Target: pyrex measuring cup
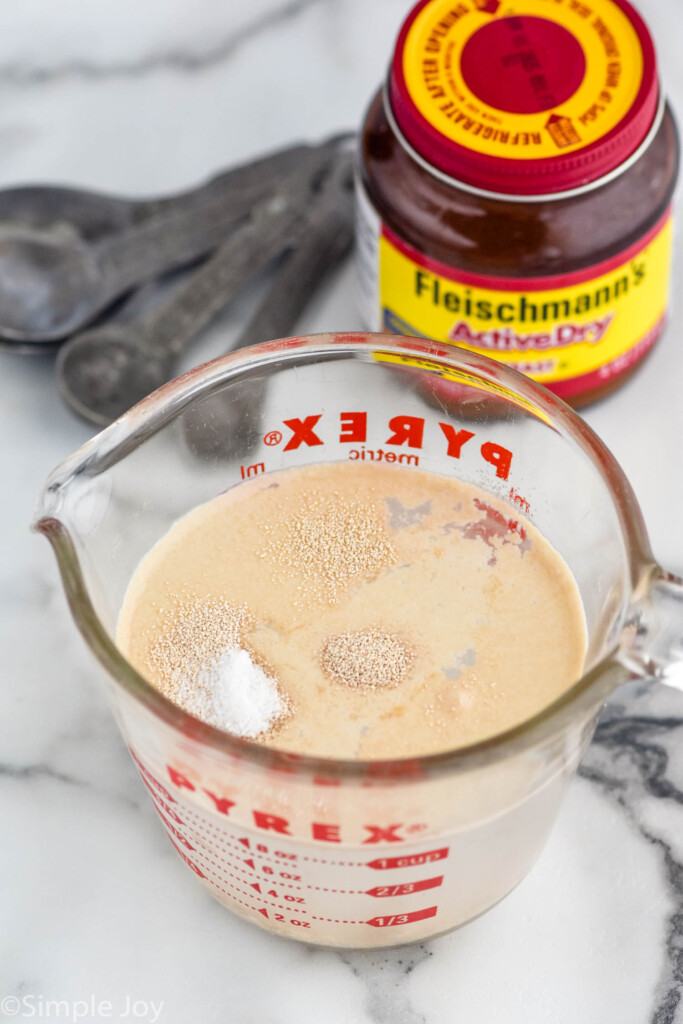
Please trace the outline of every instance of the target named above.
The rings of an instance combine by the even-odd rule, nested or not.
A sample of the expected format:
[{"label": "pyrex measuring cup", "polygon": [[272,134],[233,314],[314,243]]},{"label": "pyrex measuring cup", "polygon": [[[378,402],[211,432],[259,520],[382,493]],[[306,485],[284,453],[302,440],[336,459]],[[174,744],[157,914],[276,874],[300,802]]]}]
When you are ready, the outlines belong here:
[{"label": "pyrex measuring cup", "polygon": [[[632,677],[661,674],[670,660],[683,654],[683,584],[655,565],[635,498],[617,463],[580,417],[531,381],[485,358],[439,344],[379,335],[341,334],[271,342],[209,363],[164,386],[55,469],[42,493],[35,525],[53,544],[72,614],[101,665],[115,715],[173,845],[202,885],[238,915],[275,932],[321,945],[359,948],[407,943],[448,931],[489,909],[523,878],[543,847],[570,779],[589,740],[602,702],[611,691]],[[137,564],[178,517],[246,478],[292,466],[348,460],[383,461],[463,478],[508,501],[511,519],[522,510],[562,555],[575,576],[584,604],[589,642],[585,675],[555,704],[514,730],[468,748],[409,760],[362,762],[292,756],[230,736],[189,716],[156,691],[125,660],[114,645],[116,619],[126,587]],[[262,410],[246,413],[239,429],[252,436],[251,416],[260,417],[260,441],[246,460],[227,462],[186,448],[181,414],[217,391],[235,404],[256,381],[265,392]]]}]

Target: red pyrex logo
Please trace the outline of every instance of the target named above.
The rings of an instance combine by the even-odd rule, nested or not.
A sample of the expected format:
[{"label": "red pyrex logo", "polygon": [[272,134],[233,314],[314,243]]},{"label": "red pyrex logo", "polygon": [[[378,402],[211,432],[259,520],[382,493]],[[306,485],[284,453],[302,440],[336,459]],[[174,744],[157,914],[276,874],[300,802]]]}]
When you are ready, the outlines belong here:
[{"label": "red pyrex logo", "polygon": [[[256,809],[250,809],[254,826],[260,830],[286,836],[291,836],[289,819]],[[395,842],[404,842],[406,838],[398,833],[403,827],[402,823],[383,825],[366,824],[362,826],[367,834],[363,841],[364,844]],[[339,825],[334,823],[310,822],[312,839],[329,842],[341,842],[342,838]],[[204,787],[200,790],[209,798],[215,810],[228,817],[232,808],[236,806],[236,801],[221,796]],[[167,764],[167,770],[170,781],[180,789],[187,789],[193,792],[198,791],[195,785],[186,775]]]},{"label": "red pyrex logo", "polygon": [[[427,422],[423,416],[399,415],[389,418],[382,443],[385,447],[368,449],[364,447],[368,438],[368,413],[364,411],[340,412],[335,428],[335,438],[339,443],[357,446],[349,449],[349,459],[418,465],[417,456],[396,449],[406,448],[412,451],[423,450]],[[283,451],[294,451],[302,446],[311,447],[323,446],[331,428],[328,422],[323,422],[323,414],[313,414],[298,418],[289,418],[282,421],[282,425],[289,433]],[[464,447],[477,438],[476,432],[439,421],[439,444],[445,448],[445,453],[449,458],[460,459]],[[513,454],[510,450],[489,440],[480,440],[471,447],[478,447],[481,458],[493,467],[498,478],[508,480]],[[270,430],[265,436],[271,440],[280,431]]]},{"label": "red pyrex logo", "polygon": [[[187,849],[191,849],[187,840],[171,822],[180,820],[173,809],[176,800],[172,794],[139,759],[131,750],[132,756],[138,767],[143,781],[152,795],[158,811],[170,833]],[[196,784],[183,772],[167,764],[166,769],[169,781],[176,788],[205,796],[213,810],[227,817],[236,806],[237,802]],[[402,832],[411,833],[415,827],[402,823],[382,824],[362,824],[365,834],[363,845],[406,842],[407,837]],[[262,831],[284,836],[292,836],[290,821],[282,816],[272,814],[252,807],[249,812],[254,827]],[[339,843],[343,840],[340,824],[325,822],[310,822],[310,831],[312,839],[325,842]],[[368,866],[382,868],[406,866],[399,857],[386,860],[373,862]],[[421,855],[423,864],[447,856],[447,849]]]}]

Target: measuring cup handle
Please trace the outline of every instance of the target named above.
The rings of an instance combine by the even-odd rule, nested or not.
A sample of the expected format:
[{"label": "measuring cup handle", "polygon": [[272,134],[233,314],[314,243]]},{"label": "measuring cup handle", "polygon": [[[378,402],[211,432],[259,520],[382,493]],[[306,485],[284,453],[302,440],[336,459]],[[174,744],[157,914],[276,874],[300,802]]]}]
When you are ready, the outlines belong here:
[{"label": "measuring cup handle", "polygon": [[683,580],[657,566],[653,569],[643,596],[635,608],[628,632],[630,635],[619,660],[638,671],[639,675],[656,679],[683,691]]}]

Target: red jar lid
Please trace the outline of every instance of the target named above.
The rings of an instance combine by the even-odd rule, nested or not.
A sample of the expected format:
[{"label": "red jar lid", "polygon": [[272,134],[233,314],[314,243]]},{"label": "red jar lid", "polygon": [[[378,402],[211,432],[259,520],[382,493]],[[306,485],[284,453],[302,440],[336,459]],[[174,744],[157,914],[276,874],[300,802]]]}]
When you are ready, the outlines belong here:
[{"label": "red jar lid", "polygon": [[622,165],[645,140],[657,113],[659,94],[655,49],[646,24],[626,0],[468,0],[421,0],[409,15],[399,34],[389,76],[389,101],[398,129],[418,155],[439,171],[471,187],[504,194],[535,196],[572,190],[602,178]]}]

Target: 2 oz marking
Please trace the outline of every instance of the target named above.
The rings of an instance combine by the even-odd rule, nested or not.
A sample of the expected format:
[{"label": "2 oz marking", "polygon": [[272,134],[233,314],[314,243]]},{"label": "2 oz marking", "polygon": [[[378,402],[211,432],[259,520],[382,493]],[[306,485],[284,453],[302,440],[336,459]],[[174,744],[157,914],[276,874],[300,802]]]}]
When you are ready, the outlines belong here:
[{"label": "2 oz marking", "polygon": [[[272,915],[273,919],[278,922],[287,923],[299,927],[310,928],[310,923],[301,920],[297,918],[287,920],[283,914],[276,913]],[[270,918],[271,914],[264,908],[259,908],[258,912],[266,918]]]}]

